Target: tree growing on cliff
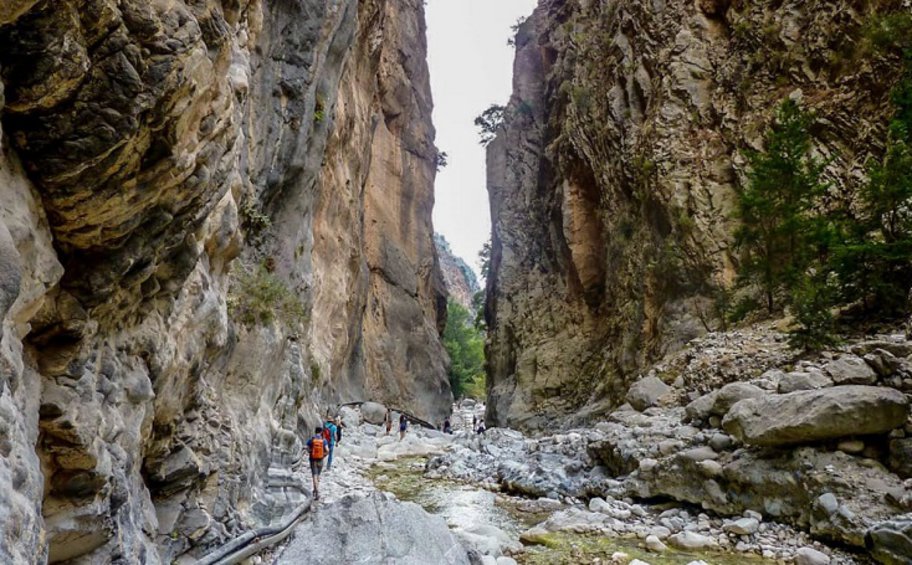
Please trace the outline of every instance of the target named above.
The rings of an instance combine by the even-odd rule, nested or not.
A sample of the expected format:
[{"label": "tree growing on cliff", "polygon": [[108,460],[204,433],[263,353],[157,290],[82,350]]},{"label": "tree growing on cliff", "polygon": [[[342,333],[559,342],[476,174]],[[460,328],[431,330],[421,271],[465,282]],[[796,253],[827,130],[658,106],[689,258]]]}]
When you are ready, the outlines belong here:
[{"label": "tree growing on cliff", "polygon": [[451,387],[454,395],[458,398],[464,396],[468,389],[477,389],[477,382],[484,382],[484,340],[483,335],[474,325],[471,313],[464,307],[450,298],[448,302],[447,317],[447,323],[443,337],[443,343],[451,361],[449,376]]},{"label": "tree growing on cliff", "polygon": [[736,245],[744,254],[739,274],[742,283],[756,285],[761,289],[767,311],[772,314],[788,302],[789,293],[802,278],[818,251],[821,229],[820,218],[815,215],[815,204],[826,187],[821,178],[824,164],[810,156],[811,138],[808,130],[812,117],[791,100],[787,100],[779,107],[776,123],[766,137],[764,151],[750,153],[749,161],[748,185],[739,193],[738,210],[742,223],[736,234]]},{"label": "tree growing on cliff", "polygon": [[475,118],[474,123],[479,129],[480,141],[481,145],[486,146],[495,139],[498,129],[504,124],[504,116],[506,108],[501,105],[492,104],[489,108],[485,110],[482,114]]}]

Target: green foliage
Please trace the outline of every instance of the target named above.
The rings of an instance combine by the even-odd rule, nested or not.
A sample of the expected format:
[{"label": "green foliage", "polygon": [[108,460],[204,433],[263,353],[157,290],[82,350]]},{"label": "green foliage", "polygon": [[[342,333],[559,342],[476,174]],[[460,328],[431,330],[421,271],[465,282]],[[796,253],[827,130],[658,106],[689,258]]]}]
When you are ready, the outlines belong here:
[{"label": "green foliage", "polygon": [[875,50],[880,51],[900,50],[907,60],[912,59],[912,14],[905,12],[896,12],[885,14],[878,14],[869,21],[863,30],[865,42]]},{"label": "green foliage", "polygon": [[483,246],[478,255],[480,272],[483,278],[487,279],[490,272],[491,250],[491,241],[489,240],[483,244]]},{"label": "green foliage", "polygon": [[868,182],[861,191],[862,206],[861,217],[857,219],[846,218],[841,225],[840,242],[834,246],[832,264],[841,281],[841,297],[845,302],[860,301],[866,313],[895,318],[905,312],[907,297],[912,281],[912,134],[912,73],[908,73],[894,91],[895,115],[890,125],[885,154],[882,160],[870,168]]},{"label": "green foliage", "polygon": [[253,202],[247,201],[240,207],[239,212],[241,223],[250,235],[255,237],[259,235],[271,226],[271,221],[270,217],[262,213],[259,209]]},{"label": "green foliage", "polygon": [[833,301],[831,290],[825,278],[819,275],[807,275],[802,277],[791,291],[791,304],[795,326],[789,333],[789,343],[793,348],[811,351],[834,345],[836,341],[834,337],[834,319],[831,312],[831,306]]},{"label": "green foliage", "polygon": [[315,123],[321,123],[325,118],[325,104],[324,100],[322,96],[318,94],[315,101],[314,120]]},{"label": "green foliage", "polygon": [[447,322],[443,337],[443,343],[451,360],[449,376],[453,393],[457,398],[465,396],[469,389],[476,390],[479,382],[484,383],[484,341],[483,334],[474,326],[471,313],[465,307],[452,300],[448,300]]},{"label": "green foliage", "polygon": [[277,321],[290,329],[295,330],[306,322],[308,318],[305,306],[296,294],[289,289],[284,281],[262,265],[250,272],[242,270],[232,279],[228,299],[229,313],[247,327],[272,324]]},{"label": "green foliage", "polygon": [[498,130],[504,123],[504,116],[506,108],[501,105],[492,104],[489,108],[485,110],[482,114],[475,118],[474,123],[479,129],[480,141],[481,145],[486,146],[495,138]]},{"label": "green foliage", "polygon": [[749,154],[750,168],[748,185],[739,195],[738,209],[742,224],[736,234],[736,244],[746,253],[739,274],[743,282],[757,285],[762,289],[768,311],[771,315],[777,309],[779,296],[786,293],[804,272],[814,257],[817,246],[814,235],[817,231],[813,210],[817,199],[826,189],[821,179],[823,164],[809,156],[811,146],[808,128],[812,118],[800,109],[794,101],[787,100],[780,107],[776,125],[766,137],[766,151]]}]

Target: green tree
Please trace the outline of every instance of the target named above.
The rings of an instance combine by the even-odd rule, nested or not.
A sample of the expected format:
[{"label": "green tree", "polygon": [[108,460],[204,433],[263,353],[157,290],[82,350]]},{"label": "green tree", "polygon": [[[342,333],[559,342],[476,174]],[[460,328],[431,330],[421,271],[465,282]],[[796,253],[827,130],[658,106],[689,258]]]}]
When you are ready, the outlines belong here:
[{"label": "green tree", "polygon": [[478,392],[475,383],[484,382],[484,341],[483,334],[475,327],[473,318],[469,310],[453,300],[448,300],[447,323],[443,337],[443,344],[451,360],[449,378],[454,395],[458,398],[464,396],[468,390],[474,388],[473,392]]},{"label": "green tree", "polygon": [[506,108],[501,105],[493,104],[474,120],[474,124],[479,128],[480,142],[483,146],[487,146],[496,136],[497,130],[503,125]]},{"label": "green tree", "polygon": [[859,220],[847,220],[843,228],[842,243],[834,249],[833,267],[839,276],[843,300],[848,301],[860,301],[867,313],[892,317],[903,314],[907,309],[906,301],[912,281],[912,72],[908,71],[894,91],[893,100],[896,110],[890,125],[884,157],[870,168],[868,181],[861,191],[862,209]]},{"label": "green tree", "polygon": [[738,210],[742,224],[736,233],[736,245],[746,253],[739,273],[742,283],[755,284],[761,288],[768,313],[772,315],[781,304],[777,303],[780,297],[785,296],[804,274],[818,251],[820,223],[813,213],[817,198],[826,190],[821,178],[823,164],[810,156],[811,138],[808,130],[812,117],[791,100],[786,100],[779,108],[776,122],[765,139],[765,151],[750,153],[748,184],[739,195]]}]

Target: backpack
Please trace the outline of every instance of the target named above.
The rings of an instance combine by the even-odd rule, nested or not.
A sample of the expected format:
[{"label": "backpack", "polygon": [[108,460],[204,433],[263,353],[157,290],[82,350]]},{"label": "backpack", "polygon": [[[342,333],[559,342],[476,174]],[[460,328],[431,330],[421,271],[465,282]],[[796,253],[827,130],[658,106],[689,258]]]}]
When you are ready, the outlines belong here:
[{"label": "backpack", "polygon": [[326,452],[324,441],[322,438],[314,436],[316,437],[311,438],[310,453],[310,458],[314,460],[320,460],[324,458],[325,450]]}]

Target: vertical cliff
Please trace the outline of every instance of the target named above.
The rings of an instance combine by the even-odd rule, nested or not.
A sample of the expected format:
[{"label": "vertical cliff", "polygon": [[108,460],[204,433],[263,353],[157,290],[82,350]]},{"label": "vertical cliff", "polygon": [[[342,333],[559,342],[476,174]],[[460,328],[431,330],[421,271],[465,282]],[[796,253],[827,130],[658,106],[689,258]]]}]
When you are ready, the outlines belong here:
[{"label": "vertical cliff", "polygon": [[732,249],[735,192],[744,179],[746,149],[761,149],[763,134],[780,102],[790,96],[818,116],[812,131],[817,156],[826,160],[831,199],[852,200],[864,175],[866,160],[881,151],[890,109],[889,94],[899,61],[882,57],[856,57],[855,50],[866,20],[873,11],[908,8],[903,2],[766,2],[658,0],[638,3],[543,0],[516,36],[514,90],[502,128],[488,150],[488,183],[493,221],[491,272],[487,288],[489,419],[492,423],[539,427],[555,416],[577,413],[582,406],[617,403],[629,384],[646,365],[717,325],[713,305],[713,292],[731,285],[738,258]]},{"label": "vertical cliff", "polygon": [[217,0],[158,2],[128,0],[7,1],[0,10],[0,62],[2,121],[0,165],[0,500],[0,561],[169,562],[182,554],[197,555],[240,531],[270,522],[302,499],[301,478],[291,471],[309,426],[336,401],[368,398],[395,401],[430,419],[448,411],[451,398],[438,336],[445,320],[445,293],[432,238],[431,214],[436,153],[425,54],[423,8],[419,0]]},{"label": "vertical cliff", "polygon": [[480,286],[474,272],[464,259],[455,255],[450,247],[449,243],[441,234],[434,234],[434,241],[448,295],[454,300],[467,309],[474,311],[473,298],[480,290]]}]

